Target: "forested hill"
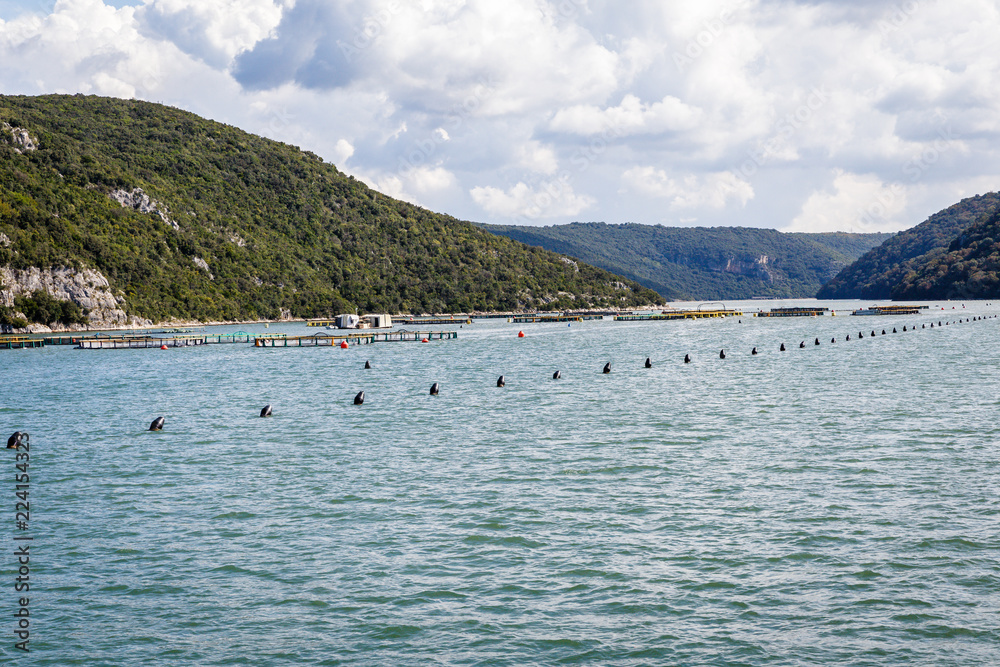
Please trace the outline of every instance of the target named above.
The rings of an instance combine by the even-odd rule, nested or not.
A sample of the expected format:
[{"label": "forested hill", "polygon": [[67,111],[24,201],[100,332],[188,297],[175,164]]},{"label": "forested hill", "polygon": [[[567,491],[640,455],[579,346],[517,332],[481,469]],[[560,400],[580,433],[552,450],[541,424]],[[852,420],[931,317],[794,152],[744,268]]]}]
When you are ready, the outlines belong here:
[{"label": "forested hill", "polygon": [[893,288],[899,284],[912,272],[947,252],[949,246],[958,235],[980,217],[994,209],[1000,202],[1000,194],[994,192],[968,198],[935,214],[915,227],[899,233],[877,248],[872,250],[844,269],[832,280],[821,288],[816,296],[825,299],[890,299],[893,295]]},{"label": "forested hill", "polygon": [[946,250],[911,266],[911,270],[893,290],[893,299],[922,300],[953,299],[1000,299],[1000,215],[1000,206],[995,206],[992,210],[984,214],[973,224],[958,235],[950,244]]},{"label": "forested hill", "polygon": [[813,297],[820,287],[843,267],[891,236],[887,234],[788,234],[774,230],[736,227],[681,228],[635,224],[574,223],[566,225],[535,227],[482,225],[485,229],[526,243],[569,255],[636,280],[660,293],[667,299],[742,299],[760,296],[779,298]]},{"label": "forested hill", "polygon": [[[37,97],[0,96],[0,276],[28,276],[33,270],[67,266],[80,275],[93,268],[105,276],[115,297],[128,313],[157,321],[172,317],[204,320],[277,318],[282,311],[301,318],[347,312],[447,312],[537,307],[635,306],[660,300],[654,292],[604,271],[488,233],[471,224],[382,196],[308,152],[159,104],[97,97],[52,95]],[[30,313],[30,294],[14,303],[12,285],[4,284],[1,317]]]}]

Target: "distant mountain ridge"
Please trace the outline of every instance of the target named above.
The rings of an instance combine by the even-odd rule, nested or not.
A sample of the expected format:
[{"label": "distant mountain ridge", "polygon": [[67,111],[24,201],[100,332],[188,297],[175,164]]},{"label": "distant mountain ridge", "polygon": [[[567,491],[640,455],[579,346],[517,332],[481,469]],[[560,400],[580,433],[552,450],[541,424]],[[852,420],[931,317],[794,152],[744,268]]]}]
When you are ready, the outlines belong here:
[{"label": "distant mountain ridge", "polygon": [[978,219],[1000,205],[1000,194],[993,192],[965,199],[931,216],[927,220],[912,228],[899,233],[880,246],[866,253],[844,269],[818,291],[817,299],[889,299],[901,294],[914,292],[910,287],[901,292],[895,289],[912,273],[927,265],[937,257],[946,253],[953,240]]},{"label": "distant mountain ridge", "polygon": [[899,284],[893,287],[892,295],[894,299],[920,300],[977,299],[1000,299],[1000,204],[982,215],[951,242],[945,252],[936,253],[910,265],[911,269]]},{"label": "distant mountain ridge", "polygon": [[667,300],[744,299],[758,296],[776,298],[809,298],[841,269],[875,246],[890,238],[892,234],[809,233],[783,233],[776,230],[739,227],[683,228],[635,224],[577,223],[543,227],[480,225],[486,230],[532,245],[578,258],[586,262],[626,276],[656,291]]}]

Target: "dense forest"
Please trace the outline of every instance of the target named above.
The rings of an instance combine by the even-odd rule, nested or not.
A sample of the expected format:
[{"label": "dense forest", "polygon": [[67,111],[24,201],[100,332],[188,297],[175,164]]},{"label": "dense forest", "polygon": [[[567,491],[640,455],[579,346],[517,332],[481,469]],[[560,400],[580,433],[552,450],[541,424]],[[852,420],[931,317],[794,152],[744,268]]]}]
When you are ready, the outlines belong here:
[{"label": "dense forest", "polygon": [[860,259],[844,269],[832,280],[821,288],[816,296],[822,299],[889,299],[895,295],[894,288],[916,271],[947,252],[952,241],[981,216],[990,212],[1000,203],[1000,193],[988,193],[966,199],[935,214],[915,227],[899,233],[880,246],[863,255]]},{"label": "dense forest", "polygon": [[982,216],[950,243],[946,251],[927,258],[914,266],[892,292],[893,299],[935,300],[940,299],[995,299],[1000,297],[1000,205]]},{"label": "dense forest", "polygon": [[[474,225],[380,195],[311,153],[165,106],[145,102],[76,95],[51,95],[39,97],[0,96],[0,267],[85,267],[99,270],[122,297],[126,312],[157,321],[173,318],[207,320],[278,318],[283,310],[297,317],[325,316],[343,312],[439,312],[644,305],[660,300],[654,292],[611,273],[483,231]],[[52,305],[36,294],[19,304],[24,315]],[[16,141],[22,129],[35,145],[30,150]],[[71,320],[80,314],[68,311],[59,316]]]},{"label": "dense forest", "polygon": [[782,233],[775,230],[736,227],[682,228],[635,224],[573,223],[566,225],[531,227],[482,225],[485,229],[531,245],[572,256],[635,280],[655,290],[668,300],[691,299],[743,299],[755,297],[790,298],[810,297],[842,268],[892,236],[888,234],[862,234],[832,233],[824,234]]}]

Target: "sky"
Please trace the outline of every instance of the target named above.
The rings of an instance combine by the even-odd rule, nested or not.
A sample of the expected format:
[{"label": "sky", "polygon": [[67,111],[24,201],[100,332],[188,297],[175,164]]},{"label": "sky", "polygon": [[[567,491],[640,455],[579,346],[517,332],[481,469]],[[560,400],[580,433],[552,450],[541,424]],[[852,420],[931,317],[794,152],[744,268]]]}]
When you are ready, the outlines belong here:
[{"label": "sky", "polygon": [[462,219],[500,224],[545,225],[592,221],[690,226],[750,226],[792,231],[895,231],[908,228],[963,198],[1000,188],[1000,0],[631,0],[60,0],[0,0],[0,94],[84,93],[164,103],[311,151],[382,192]]}]

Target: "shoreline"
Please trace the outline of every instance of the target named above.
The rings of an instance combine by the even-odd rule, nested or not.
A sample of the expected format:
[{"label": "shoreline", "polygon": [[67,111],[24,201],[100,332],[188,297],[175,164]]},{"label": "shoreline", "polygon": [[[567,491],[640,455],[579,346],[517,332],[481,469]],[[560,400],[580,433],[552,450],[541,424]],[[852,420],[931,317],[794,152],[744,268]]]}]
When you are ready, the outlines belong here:
[{"label": "shoreline", "polygon": [[[1,336],[18,335],[59,334],[144,331],[157,328],[226,326],[247,325],[294,324],[320,320],[332,320],[334,317],[270,319],[219,321],[206,321],[173,319],[152,323],[139,325],[135,324],[103,327],[96,326],[74,325],[63,327],[53,327],[34,323],[25,328],[0,333]],[[449,313],[391,314],[392,318],[446,318],[497,319],[507,317],[538,315],[613,315],[627,313],[631,314],[660,309],[669,309],[673,306],[684,304],[705,303],[693,301],[673,301],[665,304],[648,304],[642,307],[614,310],[606,308],[578,309],[569,310],[475,311],[468,313]],[[953,300],[917,302],[920,303],[962,303],[970,301],[986,301],[986,299],[969,299],[957,301]],[[812,300],[805,299],[769,299],[767,301]],[[765,300],[753,299],[756,303],[763,304]],[[847,301],[865,301],[856,299]]]}]

